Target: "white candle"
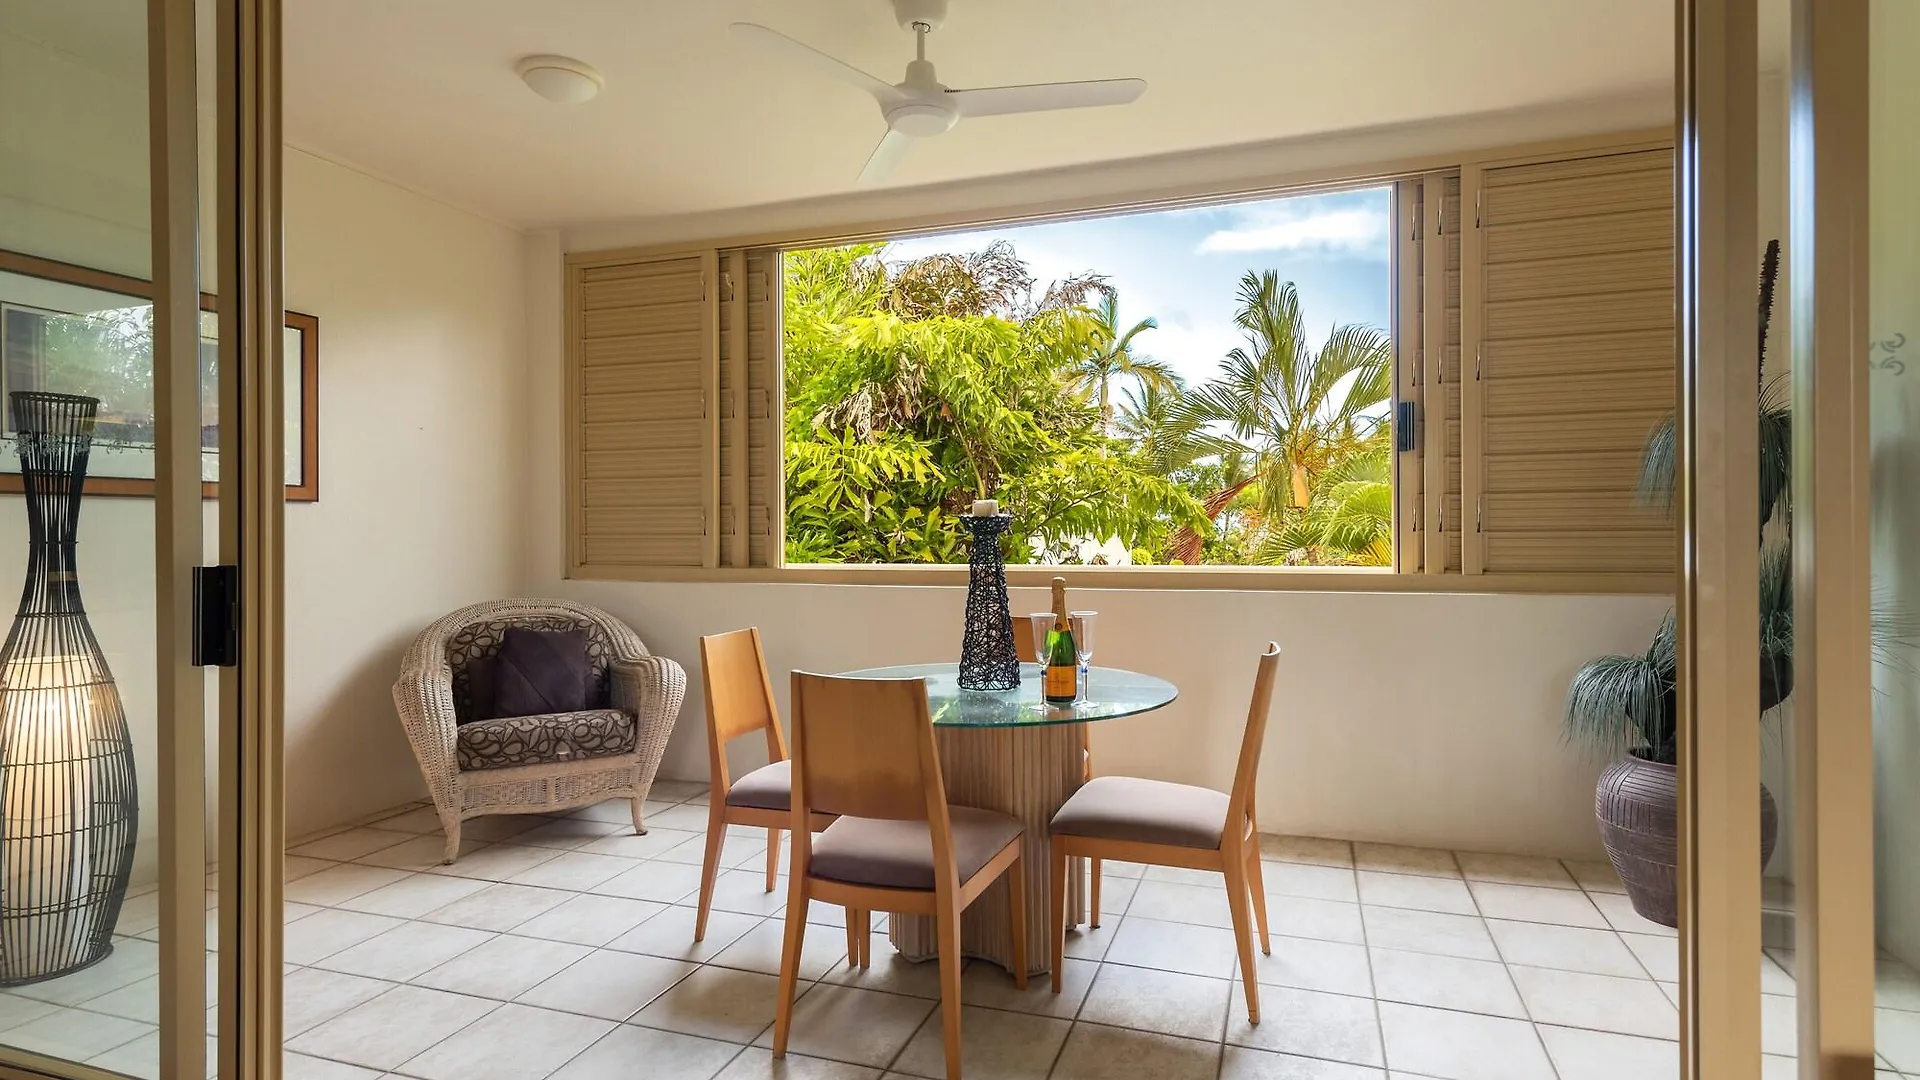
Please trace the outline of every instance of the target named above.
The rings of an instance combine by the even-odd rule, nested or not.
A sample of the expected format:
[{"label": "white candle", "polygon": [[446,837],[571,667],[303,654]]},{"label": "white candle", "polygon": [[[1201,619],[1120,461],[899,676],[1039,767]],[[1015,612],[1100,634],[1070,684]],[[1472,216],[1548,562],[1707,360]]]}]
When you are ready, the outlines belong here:
[{"label": "white candle", "polygon": [[984,500],[977,500],[973,503],[972,514],[977,517],[989,517],[998,515],[998,505],[996,500],[986,499]]}]

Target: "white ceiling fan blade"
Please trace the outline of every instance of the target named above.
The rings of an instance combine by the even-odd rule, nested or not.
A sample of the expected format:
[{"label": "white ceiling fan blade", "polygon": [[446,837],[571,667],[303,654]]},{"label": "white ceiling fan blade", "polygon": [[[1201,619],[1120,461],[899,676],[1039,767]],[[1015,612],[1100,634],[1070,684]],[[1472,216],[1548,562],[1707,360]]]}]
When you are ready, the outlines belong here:
[{"label": "white ceiling fan blade", "polygon": [[1136,100],[1146,91],[1147,83],[1139,78],[1051,83],[956,90],[948,90],[949,99],[964,118],[1127,104]]},{"label": "white ceiling fan blade", "polygon": [[887,177],[913,140],[911,136],[889,129],[873,151],[858,177],[858,183],[862,185],[878,184]]},{"label": "white ceiling fan blade", "polygon": [[805,64],[831,77],[858,87],[868,93],[884,105],[899,100],[902,95],[893,85],[794,39],[762,25],[742,22],[729,24],[729,31],[737,37],[783,55],[794,61]]}]

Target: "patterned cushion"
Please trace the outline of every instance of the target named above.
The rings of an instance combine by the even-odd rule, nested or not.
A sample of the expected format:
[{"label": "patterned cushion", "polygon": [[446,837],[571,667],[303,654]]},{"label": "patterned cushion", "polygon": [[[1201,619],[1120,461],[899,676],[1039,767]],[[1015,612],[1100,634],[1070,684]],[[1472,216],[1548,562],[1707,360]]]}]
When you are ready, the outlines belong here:
[{"label": "patterned cushion", "polygon": [[469,660],[481,657],[492,657],[498,653],[508,627],[553,631],[582,630],[586,632],[589,663],[587,706],[588,710],[605,709],[610,703],[609,672],[614,656],[612,641],[604,629],[592,621],[564,614],[539,616],[529,615],[488,620],[468,624],[452,635],[445,648],[452,673],[452,687],[456,716],[462,723],[476,719],[470,687]]},{"label": "patterned cushion", "polygon": [[470,722],[457,727],[456,748],[460,770],[471,771],[579,760],[630,753],[635,749],[637,726],[632,715],[612,708],[577,712],[500,718]]}]

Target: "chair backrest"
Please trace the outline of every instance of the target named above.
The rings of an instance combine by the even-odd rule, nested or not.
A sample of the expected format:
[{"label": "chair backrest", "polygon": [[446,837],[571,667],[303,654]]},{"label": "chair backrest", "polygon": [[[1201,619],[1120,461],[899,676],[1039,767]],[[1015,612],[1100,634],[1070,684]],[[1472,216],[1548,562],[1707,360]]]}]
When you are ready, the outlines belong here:
[{"label": "chair backrest", "polygon": [[1233,830],[1252,815],[1257,777],[1272,698],[1274,679],[1281,651],[1277,643],[1270,641],[1259,659],[1256,678],[1230,798],[1228,829]]},{"label": "chair backrest", "polygon": [[800,812],[896,820],[922,820],[934,823],[936,834],[945,832],[947,821],[944,785],[934,742],[925,683],[920,679],[867,679],[832,676],[792,672],[793,761],[793,807]]},{"label": "chair backrest", "polygon": [[412,654],[424,648],[439,652],[446,660],[457,716],[468,717],[471,713],[471,668],[472,662],[498,654],[508,627],[542,631],[581,631],[585,634],[589,665],[587,707],[604,709],[610,701],[610,666],[617,659],[645,656],[647,652],[633,631],[603,610],[560,600],[527,599],[479,603],[449,614],[424,630],[408,655],[410,665],[424,662]]},{"label": "chair backrest", "polygon": [[765,734],[769,762],[785,761],[788,755],[786,742],[778,721],[778,713],[766,667],[762,642],[756,627],[701,637],[700,644],[710,750],[714,763],[719,769],[713,783],[726,783],[724,745],[732,739],[759,731]]}]

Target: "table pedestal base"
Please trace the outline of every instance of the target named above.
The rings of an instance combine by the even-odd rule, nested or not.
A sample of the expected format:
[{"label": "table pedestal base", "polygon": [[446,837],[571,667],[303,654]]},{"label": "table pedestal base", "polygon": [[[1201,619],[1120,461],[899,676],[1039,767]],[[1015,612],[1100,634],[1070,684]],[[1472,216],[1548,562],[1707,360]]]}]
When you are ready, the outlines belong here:
[{"label": "table pedestal base", "polygon": [[[948,802],[1004,813],[1021,821],[1025,827],[1022,855],[1026,892],[1028,976],[1050,973],[1051,933],[1049,827],[1053,815],[1084,781],[1083,723],[1045,726],[999,727],[935,726],[935,732]],[[961,951],[1013,971],[1011,920],[1005,879],[986,890],[961,916]],[[934,923],[931,918],[895,914],[889,919],[891,943],[911,961],[935,958],[938,952]],[[1083,875],[1076,859],[1069,877],[1068,911],[1079,921]]]}]

